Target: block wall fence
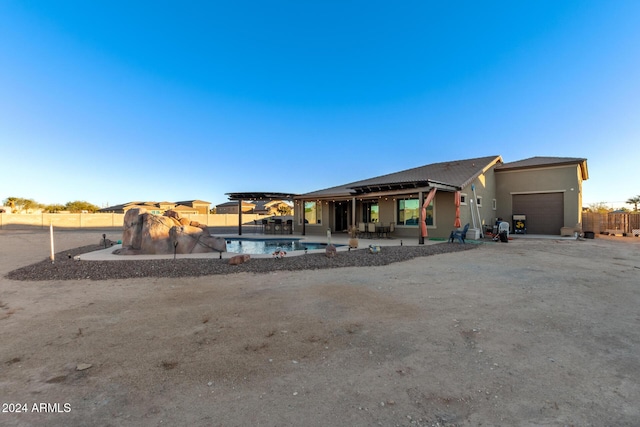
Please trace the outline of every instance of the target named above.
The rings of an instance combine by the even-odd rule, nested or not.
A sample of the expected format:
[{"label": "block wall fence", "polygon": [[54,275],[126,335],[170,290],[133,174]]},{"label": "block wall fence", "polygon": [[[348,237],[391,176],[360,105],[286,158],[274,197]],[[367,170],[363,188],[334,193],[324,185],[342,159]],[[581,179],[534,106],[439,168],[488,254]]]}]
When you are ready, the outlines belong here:
[{"label": "block wall fence", "polygon": [[[26,229],[36,227],[45,228],[51,225],[58,228],[123,228],[124,214],[110,213],[71,213],[53,214],[49,213],[35,214],[10,214],[0,213],[0,229]],[[222,226],[238,226],[238,214],[186,214],[181,216],[211,227]],[[242,218],[243,225],[253,225],[255,221],[260,221],[266,217],[262,215],[243,213]]]}]

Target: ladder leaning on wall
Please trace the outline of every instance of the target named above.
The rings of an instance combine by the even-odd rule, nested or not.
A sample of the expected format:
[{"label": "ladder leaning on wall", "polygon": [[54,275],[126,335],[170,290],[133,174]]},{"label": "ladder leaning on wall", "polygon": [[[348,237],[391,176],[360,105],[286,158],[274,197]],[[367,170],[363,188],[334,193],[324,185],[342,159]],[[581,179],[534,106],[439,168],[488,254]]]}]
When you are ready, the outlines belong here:
[{"label": "ladder leaning on wall", "polygon": [[[472,184],[471,187],[473,194],[473,199],[470,200],[471,218],[472,216],[473,228],[480,230],[479,231],[480,238],[484,238],[480,216],[479,207],[477,204],[477,197],[475,189],[475,184]],[[475,205],[475,210],[474,208]]]}]

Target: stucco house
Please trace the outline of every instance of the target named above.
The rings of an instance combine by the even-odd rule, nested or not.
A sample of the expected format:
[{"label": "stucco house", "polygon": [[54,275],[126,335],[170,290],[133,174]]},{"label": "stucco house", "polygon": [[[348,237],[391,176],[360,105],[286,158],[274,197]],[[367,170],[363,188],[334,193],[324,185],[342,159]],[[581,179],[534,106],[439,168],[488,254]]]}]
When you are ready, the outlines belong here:
[{"label": "stucco house", "polygon": [[[227,202],[220,204],[216,205],[216,214],[239,214],[238,207],[238,202]],[[242,201],[242,213],[252,213],[256,205],[253,203]]]},{"label": "stucco house", "polygon": [[291,205],[285,201],[281,200],[256,200],[255,203],[255,207],[253,211],[254,214],[265,215],[272,215],[274,216],[281,215],[280,210],[283,209],[287,210],[292,211]]},{"label": "stucco house", "polygon": [[205,215],[209,213],[210,207],[211,202],[200,200],[188,200],[184,201],[180,201],[176,202],[176,205],[190,208],[194,209],[199,214]]},{"label": "stucco house", "polygon": [[429,237],[446,238],[454,227],[456,216],[456,193],[459,197],[459,217],[462,225],[469,223],[479,229],[490,226],[499,218],[512,223],[514,214],[525,217],[527,234],[560,234],[562,227],[574,227],[581,222],[582,182],[588,178],[587,160],[582,158],[536,157],[505,164],[500,155],[484,157],[435,163],[299,195],[294,198],[296,222],[305,234],[325,234],[328,228],[334,232],[340,232],[360,223],[394,224],[394,237],[415,237],[420,235],[421,212],[424,201],[428,202],[425,219]]},{"label": "stucco house", "polygon": [[144,208],[150,213],[158,215],[162,215],[166,210],[173,210],[178,212],[182,215],[195,214],[207,214],[209,209],[210,202],[196,200],[194,201],[174,202],[162,201],[164,202],[140,201],[133,201],[122,204],[110,206],[99,210],[96,212],[103,213],[125,213],[129,210],[135,208]]}]

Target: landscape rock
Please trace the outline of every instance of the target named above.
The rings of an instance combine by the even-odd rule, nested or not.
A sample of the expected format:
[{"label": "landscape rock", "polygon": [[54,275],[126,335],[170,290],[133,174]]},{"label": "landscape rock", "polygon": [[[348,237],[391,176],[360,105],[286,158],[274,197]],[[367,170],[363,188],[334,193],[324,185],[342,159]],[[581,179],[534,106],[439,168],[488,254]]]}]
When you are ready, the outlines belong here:
[{"label": "landscape rock", "polygon": [[116,252],[121,255],[136,254],[184,254],[218,252],[226,252],[226,242],[223,238],[211,236],[208,227],[181,217],[174,211],[168,211],[161,215],[150,214],[143,208],[130,209],[125,215],[122,248]]},{"label": "landscape rock", "polygon": [[127,211],[124,216],[123,226],[124,228],[122,240],[122,244],[123,248],[141,249],[140,248],[142,233],[142,228],[141,215],[147,212],[147,210],[143,208],[134,208]]},{"label": "landscape rock", "polygon": [[239,265],[249,261],[250,257],[250,255],[246,254],[242,254],[240,255],[236,255],[230,258],[229,261],[229,265]]},{"label": "landscape rock", "polygon": [[332,244],[328,244],[326,248],[325,253],[328,258],[332,258],[336,256],[337,252],[336,246]]}]

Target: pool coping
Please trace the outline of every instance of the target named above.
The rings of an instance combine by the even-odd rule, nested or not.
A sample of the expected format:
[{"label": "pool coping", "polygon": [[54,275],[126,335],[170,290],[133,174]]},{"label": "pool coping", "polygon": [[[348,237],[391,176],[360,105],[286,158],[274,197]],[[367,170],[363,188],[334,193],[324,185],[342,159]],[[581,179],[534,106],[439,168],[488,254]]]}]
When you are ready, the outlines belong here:
[{"label": "pool coping", "polygon": [[[112,253],[114,250],[122,248],[121,243],[107,248],[94,251],[79,255],[80,259],[88,261],[116,261],[139,260],[178,259],[227,259],[240,254],[233,252],[218,252],[183,254],[152,254],[130,255],[117,255]],[[346,252],[350,250],[359,250],[368,248],[370,245],[385,246],[398,246],[403,245],[414,246],[418,244],[415,239],[387,239],[383,238],[379,239],[359,239],[359,244],[358,248],[351,249],[348,245],[349,238],[342,236],[332,236],[331,242],[337,245],[344,245],[335,247],[338,252]],[[322,241],[324,236],[314,235],[309,236],[291,235],[285,235],[284,239],[307,241],[311,243],[324,243]],[[252,240],[251,236],[244,236],[236,234],[224,234],[215,236],[230,239],[246,238],[246,240]],[[261,237],[259,238],[255,237],[254,240],[283,240],[283,237],[275,236]],[[286,256],[300,256],[305,255],[305,250],[289,251]],[[273,254],[248,254],[253,258],[273,258]],[[315,249],[306,251],[307,254],[324,253],[326,249]],[[440,241],[435,241],[425,240],[425,244],[434,244],[443,243]]]}]

